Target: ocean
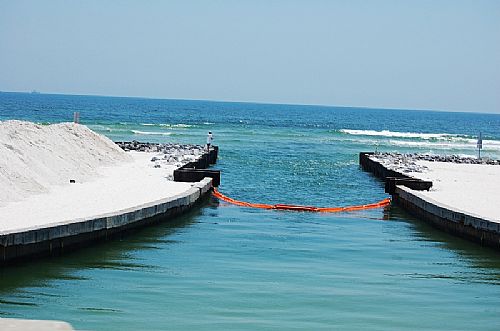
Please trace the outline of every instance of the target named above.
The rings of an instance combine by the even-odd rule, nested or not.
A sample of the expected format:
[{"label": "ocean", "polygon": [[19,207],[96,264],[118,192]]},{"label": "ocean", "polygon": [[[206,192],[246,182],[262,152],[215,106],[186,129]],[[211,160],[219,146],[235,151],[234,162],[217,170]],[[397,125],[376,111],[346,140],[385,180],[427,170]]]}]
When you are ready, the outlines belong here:
[{"label": "ocean", "polygon": [[[497,252],[435,230],[397,207],[336,214],[316,214],[241,208],[210,198],[197,208],[169,223],[140,230],[136,233],[62,256],[0,269],[0,317],[65,320],[78,329],[93,330],[395,330],[500,330],[500,256]],[[127,140],[204,144],[209,130],[220,150],[216,168],[222,171],[221,192],[238,200],[271,204],[280,203],[332,207],[376,202],[387,197],[382,182],[359,168],[358,153],[362,151],[390,151],[440,154],[477,155],[476,140],[481,131],[483,139],[482,156],[500,159],[500,115],[490,114],[246,103],[12,93],[2,92],[0,96],[0,120],[19,119],[45,124],[73,120],[73,112],[79,112],[82,123],[116,141]]]}]

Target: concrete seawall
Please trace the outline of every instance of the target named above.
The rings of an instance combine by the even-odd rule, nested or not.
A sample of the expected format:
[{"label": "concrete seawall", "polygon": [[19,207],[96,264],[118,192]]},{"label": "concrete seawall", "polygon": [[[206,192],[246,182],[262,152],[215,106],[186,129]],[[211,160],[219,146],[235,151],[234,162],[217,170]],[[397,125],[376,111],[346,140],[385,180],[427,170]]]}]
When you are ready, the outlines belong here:
[{"label": "concrete seawall", "polygon": [[68,323],[60,321],[42,320],[28,320],[24,319],[4,318],[0,318],[0,330],[5,331],[14,331],[18,330],[29,331],[74,331],[73,327]]},{"label": "concrete seawall", "polygon": [[111,213],[97,216],[90,219],[79,219],[39,228],[28,228],[18,232],[10,233],[0,233],[0,265],[3,265],[40,256],[57,255],[63,252],[87,245],[92,242],[109,238],[119,233],[138,227],[165,221],[187,210],[209,193],[212,186],[212,178],[205,178],[199,182],[193,183],[192,188],[178,195]]},{"label": "concrete seawall", "polygon": [[452,208],[430,198],[421,196],[419,193],[402,186],[397,186],[393,198],[394,201],[408,211],[438,228],[449,233],[454,234],[466,239],[488,246],[500,249],[500,224],[491,220],[486,219]]},{"label": "concrete seawall", "polygon": [[[437,228],[449,233],[480,244],[498,249],[500,249],[500,223],[473,214],[469,212],[457,209],[446,205],[421,194],[416,190],[400,185],[395,186],[391,193],[394,202],[407,211]],[[395,178],[407,179],[411,177],[393,170],[388,169],[380,163],[369,158],[374,153],[359,153],[360,164],[364,170],[371,172],[377,177],[385,181],[391,181]],[[392,186],[386,184],[386,188]]]}]

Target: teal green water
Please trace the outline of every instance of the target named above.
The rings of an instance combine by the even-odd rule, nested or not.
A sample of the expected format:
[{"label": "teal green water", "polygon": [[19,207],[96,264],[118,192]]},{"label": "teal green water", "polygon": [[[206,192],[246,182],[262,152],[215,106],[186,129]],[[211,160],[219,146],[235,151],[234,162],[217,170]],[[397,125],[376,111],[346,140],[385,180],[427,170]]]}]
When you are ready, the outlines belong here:
[{"label": "teal green water", "polygon": [[[36,319],[56,319],[68,321],[77,328],[91,330],[332,330],[500,330],[500,256],[497,252],[450,236],[428,226],[394,206],[390,208],[329,215],[259,210],[237,207],[209,198],[201,205],[170,223],[143,229],[134,234],[62,256],[0,269],[0,316]],[[500,155],[500,115],[490,115],[273,105],[234,104],[188,101],[8,94],[0,94],[0,120],[18,118],[50,123],[70,118],[77,109],[87,125],[115,139],[128,139],[203,143],[207,131],[211,129],[221,150],[217,167],[223,171],[221,190],[232,197],[253,202],[338,206],[373,202],[386,197],[381,182],[358,168],[357,152],[376,149],[474,155],[474,133],[481,130],[485,138],[485,153],[493,158]]]}]

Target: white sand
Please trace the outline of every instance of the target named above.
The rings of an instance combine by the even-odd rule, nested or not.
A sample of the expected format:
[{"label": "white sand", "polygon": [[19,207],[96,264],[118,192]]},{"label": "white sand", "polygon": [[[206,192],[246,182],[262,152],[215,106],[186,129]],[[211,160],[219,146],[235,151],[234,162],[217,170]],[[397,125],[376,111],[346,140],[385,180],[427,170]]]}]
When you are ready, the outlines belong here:
[{"label": "white sand", "polygon": [[33,194],[48,192],[53,185],[68,184],[71,178],[81,182],[94,178],[97,174],[97,168],[131,160],[131,158],[109,139],[92,131],[84,126],[71,123],[65,123],[50,125],[38,125],[30,122],[16,121],[5,121],[0,123],[0,206],[8,202],[20,200]]},{"label": "white sand", "polygon": [[[146,203],[177,195],[191,188],[191,184],[175,182],[167,179],[172,175],[175,166],[164,166],[154,169],[151,153],[124,152],[108,139],[93,132],[84,126],[71,124],[62,124],[47,126],[38,126],[31,123],[15,121],[0,122],[0,152],[2,156],[0,163],[0,183],[3,192],[0,197],[0,233],[6,233],[79,219],[90,219],[100,215],[134,207]],[[69,179],[76,179],[76,184],[69,184]]]},{"label": "white sand", "polygon": [[444,162],[417,161],[417,165],[423,165],[429,168],[429,172],[419,173],[409,173],[412,177],[433,181],[433,186],[430,191],[418,191],[419,194],[451,207],[454,210],[460,211],[466,214],[477,216],[500,223],[500,166],[496,165],[489,165],[459,164]]}]

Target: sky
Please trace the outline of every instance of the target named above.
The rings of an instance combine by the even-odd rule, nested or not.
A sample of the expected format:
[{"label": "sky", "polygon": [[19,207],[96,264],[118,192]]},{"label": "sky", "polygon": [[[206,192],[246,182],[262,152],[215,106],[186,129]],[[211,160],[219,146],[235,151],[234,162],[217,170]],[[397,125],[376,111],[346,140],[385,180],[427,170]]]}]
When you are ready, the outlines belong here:
[{"label": "sky", "polygon": [[321,1],[317,0],[289,1],[258,0],[246,1],[154,1],[22,1],[0,0],[0,91],[26,91],[37,90],[43,93],[83,94],[163,98],[366,107],[500,113],[500,1],[471,0],[395,1]]}]

